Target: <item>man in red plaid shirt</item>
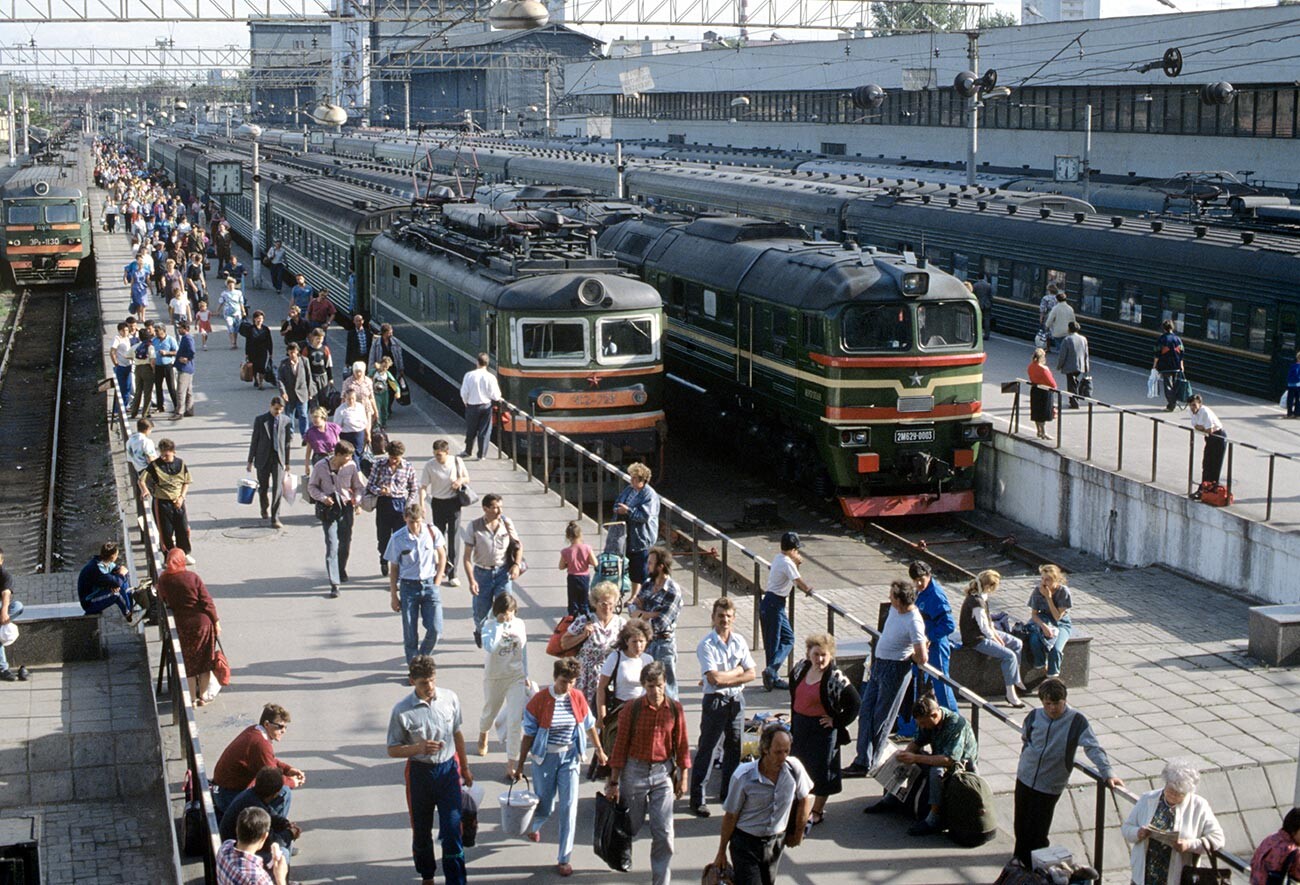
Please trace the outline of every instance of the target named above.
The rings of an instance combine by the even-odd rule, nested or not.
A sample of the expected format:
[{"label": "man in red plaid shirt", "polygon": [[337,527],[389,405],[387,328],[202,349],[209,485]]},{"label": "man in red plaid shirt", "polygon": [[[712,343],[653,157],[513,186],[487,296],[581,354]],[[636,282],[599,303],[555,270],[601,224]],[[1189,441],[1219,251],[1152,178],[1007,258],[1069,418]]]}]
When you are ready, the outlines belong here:
[{"label": "man in red plaid shirt", "polygon": [[669,882],[674,836],[672,811],[674,798],[680,798],[687,790],[690,765],[689,742],[683,709],[680,703],[667,697],[665,669],[661,661],[652,661],[641,670],[640,681],[645,693],[642,698],[624,704],[619,713],[618,734],[610,760],[611,774],[605,793],[611,801],[619,802],[621,784],[624,803],[629,809],[633,836],[639,831],[648,814],[652,835],[651,864],[653,885],[665,885]]}]

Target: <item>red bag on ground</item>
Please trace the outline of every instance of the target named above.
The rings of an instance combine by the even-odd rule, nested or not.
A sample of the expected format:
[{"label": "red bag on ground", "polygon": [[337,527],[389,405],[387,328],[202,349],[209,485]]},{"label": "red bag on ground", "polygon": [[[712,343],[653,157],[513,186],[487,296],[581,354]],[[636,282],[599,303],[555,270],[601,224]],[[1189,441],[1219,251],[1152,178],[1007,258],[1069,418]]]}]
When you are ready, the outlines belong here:
[{"label": "red bag on ground", "polygon": [[1234,503],[1234,497],[1227,486],[1216,483],[1208,483],[1201,486],[1199,500],[1203,503],[1218,507],[1224,507]]}]

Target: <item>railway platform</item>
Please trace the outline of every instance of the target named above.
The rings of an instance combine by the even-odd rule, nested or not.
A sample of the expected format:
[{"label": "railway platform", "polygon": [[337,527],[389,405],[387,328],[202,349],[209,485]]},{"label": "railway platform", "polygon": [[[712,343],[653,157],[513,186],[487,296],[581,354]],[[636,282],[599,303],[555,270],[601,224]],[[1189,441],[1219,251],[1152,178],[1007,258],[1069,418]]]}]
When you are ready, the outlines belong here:
[{"label": "railway platform", "polygon": [[[355,530],[349,582],[336,600],[327,597],[321,533],[310,508],[300,503],[282,509],[283,529],[274,530],[258,518],[257,509],[236,504],[235,486],[244,476],[250,427],[272,396],[237,380],[243,349],[231,350],[221,328],[196,356],[196,417],[175,421],[159,416],[153,437],[173,439],[196,480],[188,499],[196,565],[218,606],[235,680],[215,702],[195,711],[209,773],[225,744],[256,720],[264,703],[277,702],[291,711],[292,723],[276,754],[307,773],[307,783],[295,796],[293,817],[304,829],[291,878],[306,884],[331,882],[400,883],[414,881],[401,763],[386,757],[384,741],[390,707],[409,692],[402,656],[400,621],[388,606],[387,581],[379,576],[373,517],[362,513]],[[908,840],[903,819],[874,823],[869,835],[857,808],[879,791],[858,780],[832,805],[825,824],[783,863],[783,878],[802,883],[891,882],[920,885],[992,881],[1011,850],[1007,833],[977,850],[955,849],[946,839]],[[567,522],[578,514],[498,455],[468,465],[476,492],[498,492],[521,533],[531,568],[520,585],[521,614],[530,631],[530,676],[543,685],[549,681],[551,661],[542,650],[565,605],[564,573],[555,567]],[[469,759],[487,797],[476,847],[467,851],[469,874],[496,882],[553,882],[555,833],[549,826],[540,845],[501,835],[495,797],[506,791],[503,753],[495,740],[489,757]],[[462,701],[467,741],[473,744],[482,697],[482,653],[472,644],[469,594],[463,586],[444,590],[445,632],[437,650],[440,686],[453,689]],[[390,438],[403,440],[414,463],[421,466],[439,436],[458,442],[464,425],[459,417],[415,388],[412,408],[398,408],[389,426]],[[708,602],[721,592],[705,578],[699,605],[685,606],[679,624],[683,700],[691,733],[698,728],[701,697],[691,651],[709,629]],[[678,802],[675,872],[683,879],[695,878],[716,851],[719,817],[703,821],[690,815]],[[130,300],[111,272],[129,261],[125,237],[99,238],[106,343]],[[590,852],[591,800],[598,786],[583,780],[574,863],[576,881],[609,882],[615,876]],[[263,308],[275,329],[287,303],[266,286],[245,288],[251,308]],[[648,877],[648,836],[635,843],[633,878]],[[751,709],[785,709],[786,700],[766,697],[750,691]],[[172,805],[179,810],[180,782],[172,776]],[[197,865],[189,864],[190,881],[200,881]],[[341,353],[341,335],[335,329],[330,340]],[[593,539],[597,526],[588,518],[586,534]],[[91,190],[95,213],[103,192]]]}]

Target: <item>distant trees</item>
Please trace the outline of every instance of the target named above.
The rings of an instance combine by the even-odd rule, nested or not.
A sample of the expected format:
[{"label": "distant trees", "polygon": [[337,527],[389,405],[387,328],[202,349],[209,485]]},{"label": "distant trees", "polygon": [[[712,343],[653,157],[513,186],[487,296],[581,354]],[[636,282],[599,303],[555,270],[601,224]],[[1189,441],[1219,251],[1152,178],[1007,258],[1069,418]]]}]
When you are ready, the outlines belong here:
[{"label": "distant trees", "polygon": [[[873,35],[882,36],[919,31],[964,31],[968,26],[967,18],[969,7],[954,4],[915,2],[873,2],[871,6]],[[978,23],[978,29],[985,29],[1016,26],[1019,22],[1014,14],[997,10],[982,17]]]}]

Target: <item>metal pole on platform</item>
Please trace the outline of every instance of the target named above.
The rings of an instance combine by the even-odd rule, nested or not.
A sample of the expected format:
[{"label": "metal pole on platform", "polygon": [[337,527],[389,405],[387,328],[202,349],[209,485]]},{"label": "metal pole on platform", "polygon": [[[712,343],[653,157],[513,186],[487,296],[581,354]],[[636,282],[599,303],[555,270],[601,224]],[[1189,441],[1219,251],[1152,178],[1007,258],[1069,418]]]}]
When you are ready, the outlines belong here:
[{"label": "metal pole on platform", "polygon": [[253,203],[252,212],[253,231],[251,249],[252,249],[253,279],[254,287],[260,287],[261,283],[261,218],[260,195],[260,143],[254,135],[252,145],[252,199]]},{"label": "metal pole on platform", "polygon": [[404,83],[404,134],[409,135],[411,128],[411,108],[410,93],[411,85],[409,71]]},{"label": "metal pole on platform", "polygon": [[30,107],[27,93],[24,91],[23,98],[22,116],[23,120],[23,152],[24,156],[30,156]]},{"label": "metal pole on platform", "polygon": [[8,89],[7,102],[8,138],[8,157],[10,166],[16,164],[16,134],[15,101],[13,89]]},{"label": "metal pole on platform", "polygon": [[[978,148],[978,119],[980,104],[980,93],[977,87],[968,98],[968,138],[966,168],[966,184],[972,187],[976,185],[976,160]],[[979,35],[978,31],[968,31],[968,59],[971,72],[978,77],[979,54],[978,43]]]}]

